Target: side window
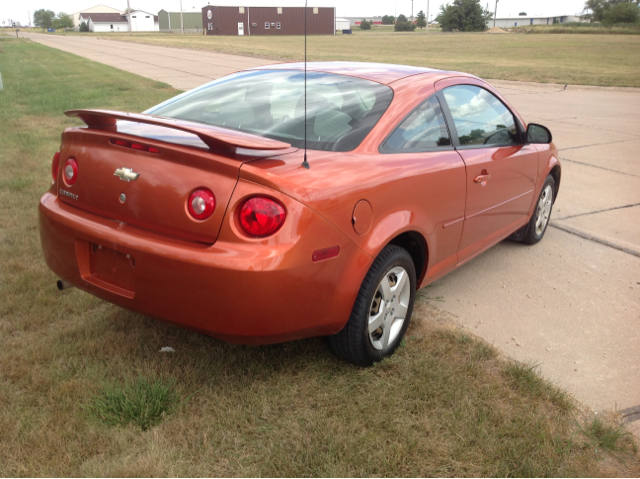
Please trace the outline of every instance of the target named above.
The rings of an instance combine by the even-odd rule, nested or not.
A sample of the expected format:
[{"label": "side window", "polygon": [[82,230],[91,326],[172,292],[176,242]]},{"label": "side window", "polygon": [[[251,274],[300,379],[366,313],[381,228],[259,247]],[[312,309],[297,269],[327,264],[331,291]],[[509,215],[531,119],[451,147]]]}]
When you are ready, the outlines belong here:
[{"label": "side window", "polygon": [[513,145],[521,143],[519,133],[513,115],[498,98],[486,90],[472,85],[457,85],[444,89],[444,95],[455,125],[459,141],[461,146],[478,145]]},{"label": "side window", "polygon": [[424,102],[406,118],[402,122],[385,142],[382,147],[382,153],[399,152],[402,150],[420,150],[451,146],[451,142],[441,108],[437,98],[434,96]]}]

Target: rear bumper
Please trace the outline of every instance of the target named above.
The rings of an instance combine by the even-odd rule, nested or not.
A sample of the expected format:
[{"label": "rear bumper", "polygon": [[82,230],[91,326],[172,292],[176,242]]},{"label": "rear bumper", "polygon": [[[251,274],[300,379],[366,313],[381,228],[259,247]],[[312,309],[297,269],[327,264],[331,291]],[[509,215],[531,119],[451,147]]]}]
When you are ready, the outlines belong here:
[{"label": "rear bumper", "polygon": [[[172,239],[83,211],[58,200],[54,194],[48,193],[41,198],[39,209],[40,234],[46,263],[55,274],[82,290],[125,308],[130,309],[232,342],[247,344],[266,344],[338,332],[347,321],[360,285],[372,259],[330,224],[307,208],[296,202],[297,212],[286,220],[291,223],[287,233],[277,234],[278,239],[239,241],[230,220],[225,218],[218,240],[213,246]],[[101,281],[94,276],[87,260],[90,249],[97,245],[118,252],[119,257],[132,259],[131,279],[125,289]],[[337,258],[315,263],[310,259],[314,250],[340,245],[340,254]]]}]

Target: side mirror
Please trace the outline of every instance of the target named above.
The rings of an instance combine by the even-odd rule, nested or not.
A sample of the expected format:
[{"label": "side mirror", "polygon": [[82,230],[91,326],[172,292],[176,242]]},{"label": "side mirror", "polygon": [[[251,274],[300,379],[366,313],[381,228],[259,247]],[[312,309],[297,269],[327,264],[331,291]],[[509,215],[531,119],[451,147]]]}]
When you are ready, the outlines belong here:
[{"label": "side mirror", "polygon": [[533,143],[548,144],[552,142],[552,135],[549,129],[543,126],[538,124],[530,123],[527,128],[526,143]]}]

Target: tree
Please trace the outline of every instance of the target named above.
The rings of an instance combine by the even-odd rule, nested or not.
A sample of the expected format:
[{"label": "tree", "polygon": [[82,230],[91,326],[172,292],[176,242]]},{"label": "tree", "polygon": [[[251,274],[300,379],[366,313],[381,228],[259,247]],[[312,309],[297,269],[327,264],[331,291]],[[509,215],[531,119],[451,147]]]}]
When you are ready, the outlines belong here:
[{"label": "tree", "polygon": [[417,15],[417,18],[416,25],[421,28],[421,29],[425,27],[427,23],[426,20],[426,16],[424,12],[425,11],[420,10]]},{"label": "tree", "polygon": [[404,21],[404,22],[398,20],[395,24],[394,29],[394,31],[398,32],[399,31],[414,31],[416,27],[416,24],[412,22],[408,21]]},{"label": "tree", "polygon": [[592,22],[603,22],[605,19],[605,14],[614,6],[621,3],[629,3],[638,6],[639,0],[634,0],[630,2],[627,0],[586,0],[583,12],[582,13],[584,17]]},{"label": "tree", "polygon": [[39,28],[46,29],[51,28],[53,19],[55,18],[55,12],[49,10],[41,9],[34,12],[34,26]]},{"label": "tree", "polygon": [[520,11],[519,16],[527,16],[527,13],[525,12],[521,12]]},{"label": "tree", "polygon": [[72,18],[64,12],[59,12],[57,16],[52,21],[52,28],[56,29],[73,28],[74,24]]},{"label": "tree", "polygon": [[367,20],[363,19],[362,18],[360,25],[360,29],[363,30],[371,30],[371,25],[372,21],[370,24]]},{"label": "tree", "polygon": [[79,31],[82,32],[90,32],[89,27],[86,22],[82,21],[79,27]]},{"label": "tree", "polygon": [[382,18],[382,24],[386,25],[390,25],[394,24],[395,20],[395,17],[391,15],[384,15]]},{"label": "tree", "polygon": [[610,7],[604,14],[603,24],[610,25],[618,23],[632,23],[637,22],[640,16],[640,8],[636,4],[624,2],[625,3],[618,3]]},{"label": "tree", "polygon": [[485,27],[485,31],[487,29],[490,22],[493,19],[494,13],[490,11],[485,8],[484,10],[483,8],[483,18]]},{"label": "tree", "polygon": [[406,22],[408,21],[406,16],[402,14],[401,14],[397,17],[396,22]]},{"label": "tree", "polygon": [[479,0],[454,0],[452,4],[441,5],[439,14],[436,19],[442,27],[442,31],[451,31],[455,30],[468,32],[473,31],[484,31],[489,18],[492,18],[492,14],[482,7]]}]

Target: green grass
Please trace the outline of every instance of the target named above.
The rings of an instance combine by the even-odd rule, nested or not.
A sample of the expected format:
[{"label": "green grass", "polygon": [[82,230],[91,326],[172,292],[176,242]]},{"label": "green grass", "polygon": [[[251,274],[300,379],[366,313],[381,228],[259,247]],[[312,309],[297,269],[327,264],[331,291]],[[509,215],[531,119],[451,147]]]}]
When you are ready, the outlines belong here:
[{"label": "green grass", "polygon": [[595,416],[590,422],[581,427],[582,432],[592,443],[596,451],[600,450],[611,453],[628,452],[636,453],[637,449],[630,432],[623,427],[610,424]]},{"label": "green grass", "polygon": [[140,377],[130,380],[126,378],[124,386],[118,386],[108,385],[83,408],[105,423],[111,425],[121,425],[134,424],[145,430],[160,423],[167,413],[172,411],[178,401],[178,395],[174,390],[175,380],[164,381],[160,378],[151,378]]},{"label": "green grass", "polygon": [[[50,184],[50,159],[59,146],[60,131],[74,122],[61,114],[64,109],[97,107],[141,111],[177,93],[161,84],[34,43],[0,36],[0,68],[6,89],[0,95],[0,294],[0,476],[583,476],[638,476],[640,469],[634,451],[627,451],[612,463],[604,461],[573,419],[578,407],[568,398],[568,406],[554,399],[554,385],[540,386],[534,371],[516,369],[492,347],[471,335],[435,324],[438,311],[425,302],[417,302],[413,324],[396,356],[364,370],[335,359],[321,337],[266,347],[235,346],[144,317],[106,303],[76,289],[59,293],[42,257],[37,228],[37,201]],[[159,353],[163,346],[172,346],[174,353]]]},{"label": "green grass", "polygon": [[[426,35],[424,30],[411,33],[395,33],[379,27],[370,31],[354,30],[354,35],[308,36],[308,59],[320,61],[328,60],[376,62],[405,64],[468,72],[487,79],[541,82],[566,84],[629,87],[640,87],[640,36],[601,34],[588,35],[576,34],[557,35],[553,34],[526,35],[522,34],[450,33],[430,33]],[[304,40],[298,36],[214,36],[144,33],[134,35],[105,33],[99,37],[149,44],[225,52],[286,60],[302,60],[304,56]]]}]

